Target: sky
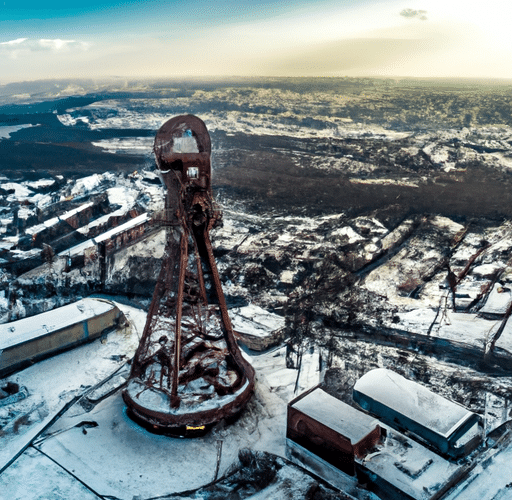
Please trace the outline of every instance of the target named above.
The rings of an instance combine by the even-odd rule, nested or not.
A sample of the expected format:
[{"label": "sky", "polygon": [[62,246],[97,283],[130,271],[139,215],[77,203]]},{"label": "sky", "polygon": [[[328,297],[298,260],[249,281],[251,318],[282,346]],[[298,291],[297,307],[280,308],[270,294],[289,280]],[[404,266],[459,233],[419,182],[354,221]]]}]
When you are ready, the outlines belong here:
[{"label": "sky", "polygon": [[51,78],[101,77],[266,76],[350,76],[512,78],[512,33],[509,26],[512,15],[512,2],[500,0],[473,1],[469,0],[202,0],[130,0],[123,2],[112,0],[45,0],[0,0],[0,83]]}]

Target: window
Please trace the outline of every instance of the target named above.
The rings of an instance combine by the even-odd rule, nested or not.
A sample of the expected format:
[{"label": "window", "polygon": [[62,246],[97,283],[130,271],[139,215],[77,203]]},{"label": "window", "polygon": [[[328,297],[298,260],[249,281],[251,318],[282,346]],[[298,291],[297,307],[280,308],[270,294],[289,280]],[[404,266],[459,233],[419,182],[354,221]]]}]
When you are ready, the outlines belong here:
[{"label": "window", "polygon": [[199,171],[197,167],[190,167],[189,169],[188,167],[187,174],[189,179],[197,179],[199,176]]}]

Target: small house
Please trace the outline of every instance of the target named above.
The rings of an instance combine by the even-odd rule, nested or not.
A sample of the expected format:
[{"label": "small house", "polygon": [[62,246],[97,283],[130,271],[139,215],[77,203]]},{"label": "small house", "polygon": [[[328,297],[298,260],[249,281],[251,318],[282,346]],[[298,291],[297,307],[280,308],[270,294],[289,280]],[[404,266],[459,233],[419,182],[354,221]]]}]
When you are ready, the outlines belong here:
[{"label": "small house", "polygon": [[290,402],[288,406],[287,425],[287,438],[342,471],[351,475],[355,475],[355,457],[363,458],[381,439],[381,428],[375,419],[332,396],[319,387],[315,387]]},{"label": "small house", "polygon": [[279,343],[283,340],[285,331],[285,322],[283,317],[265,310],[253,304],[247,306],[230,309],[229,313],[235,337],[251,350],[262,351]]}]

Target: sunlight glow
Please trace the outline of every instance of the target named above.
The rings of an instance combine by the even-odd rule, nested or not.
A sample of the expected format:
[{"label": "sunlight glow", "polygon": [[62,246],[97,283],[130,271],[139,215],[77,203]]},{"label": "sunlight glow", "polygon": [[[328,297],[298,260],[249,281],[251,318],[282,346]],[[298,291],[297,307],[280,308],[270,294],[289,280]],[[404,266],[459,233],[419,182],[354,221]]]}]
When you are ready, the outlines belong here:
[{"label": "sunlight glow", "polygon": [[[53,18],[22,21],[10,20],[6,27],[21,36],[0,40],[0,55],[4,61],[2,81],[58,77],[119,75],[132,76],[216,75],[309,76],[387,76],[512,77],[512,39],[508,25],[512,15],[512,4],[494,0],[476,4],[455,0],[448,2],[440,0],[356,0],[342,4],[330,0],[304,1],[295,5],[269,0],[252,9],[243,4],[228,6],[208,0],[201,0],[190,13],[184,2],[165,3],[157,0],[143,4],[137,2],[125,5],[93,3],[89,12],[55,11]],[[67,38],[73,32],[73,39]]]}]

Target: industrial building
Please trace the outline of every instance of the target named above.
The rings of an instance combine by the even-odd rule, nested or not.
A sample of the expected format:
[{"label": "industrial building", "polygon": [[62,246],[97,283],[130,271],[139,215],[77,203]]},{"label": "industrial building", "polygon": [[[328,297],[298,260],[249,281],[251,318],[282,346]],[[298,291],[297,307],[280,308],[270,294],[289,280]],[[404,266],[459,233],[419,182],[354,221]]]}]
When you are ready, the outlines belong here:
[{"label": "industrial building", "polygon": [[388,369],[380,368],[372,370],[359,379],[356,383],[353,390],[353,399],[363,409],[376,416],[382,421],[402,432],[406,430],[441,453],[452,458],[458,458],[467,454],[481,442],[481,430],[482,420],[480,416],[468,410],[462,406],[432,392],[425,387],[415,382],[411,381]]},{"label": "industrial building", "polygon": [[331,396],[318,386],[291,401],[288,406],[286,451],[288,458],[321,477],[335,487],[346,492],[355,492],[361,484],[384,500],[437,500],[464,476],[466,469],[459,463],[445,458],[377,419]]},{"label": "industrial building", "polygon": [[122,313],[113,303],[105,300],[87,298],[39,315],[0,325],[0,377],[6,375],[40,360],[80,344],[100,337],[103,332],[118,325],[123,319]]},{"label": "industrial building", "polygon": [[105,232],[97,236],[79,244],[58,254],[59,256],[68,258],[70,266],[82,266],[101,257],[109,255],[123,247],[136,242],[152,229],[151,220],[146,212],[116,227],[112,228]]},{"label": "industrial building", "polygon": [[298,445],[319,457],[349,475],[355,475],[355,457],[361,458],[378,443],[381,438],[381,428],[378,421],[332,396],[318,386],[291,401],[288,406],[287,423],[287,438],[292,447]]},{"label": "industrial building", "polygon": [[248,306],[233,308],[229,311],[235,336],[240,342],[250,349],[258,351],[263,351],[278,344],[283,341],[285,333],[285,321],[283,317],[265,310],[258,306],[252,304]]}]

